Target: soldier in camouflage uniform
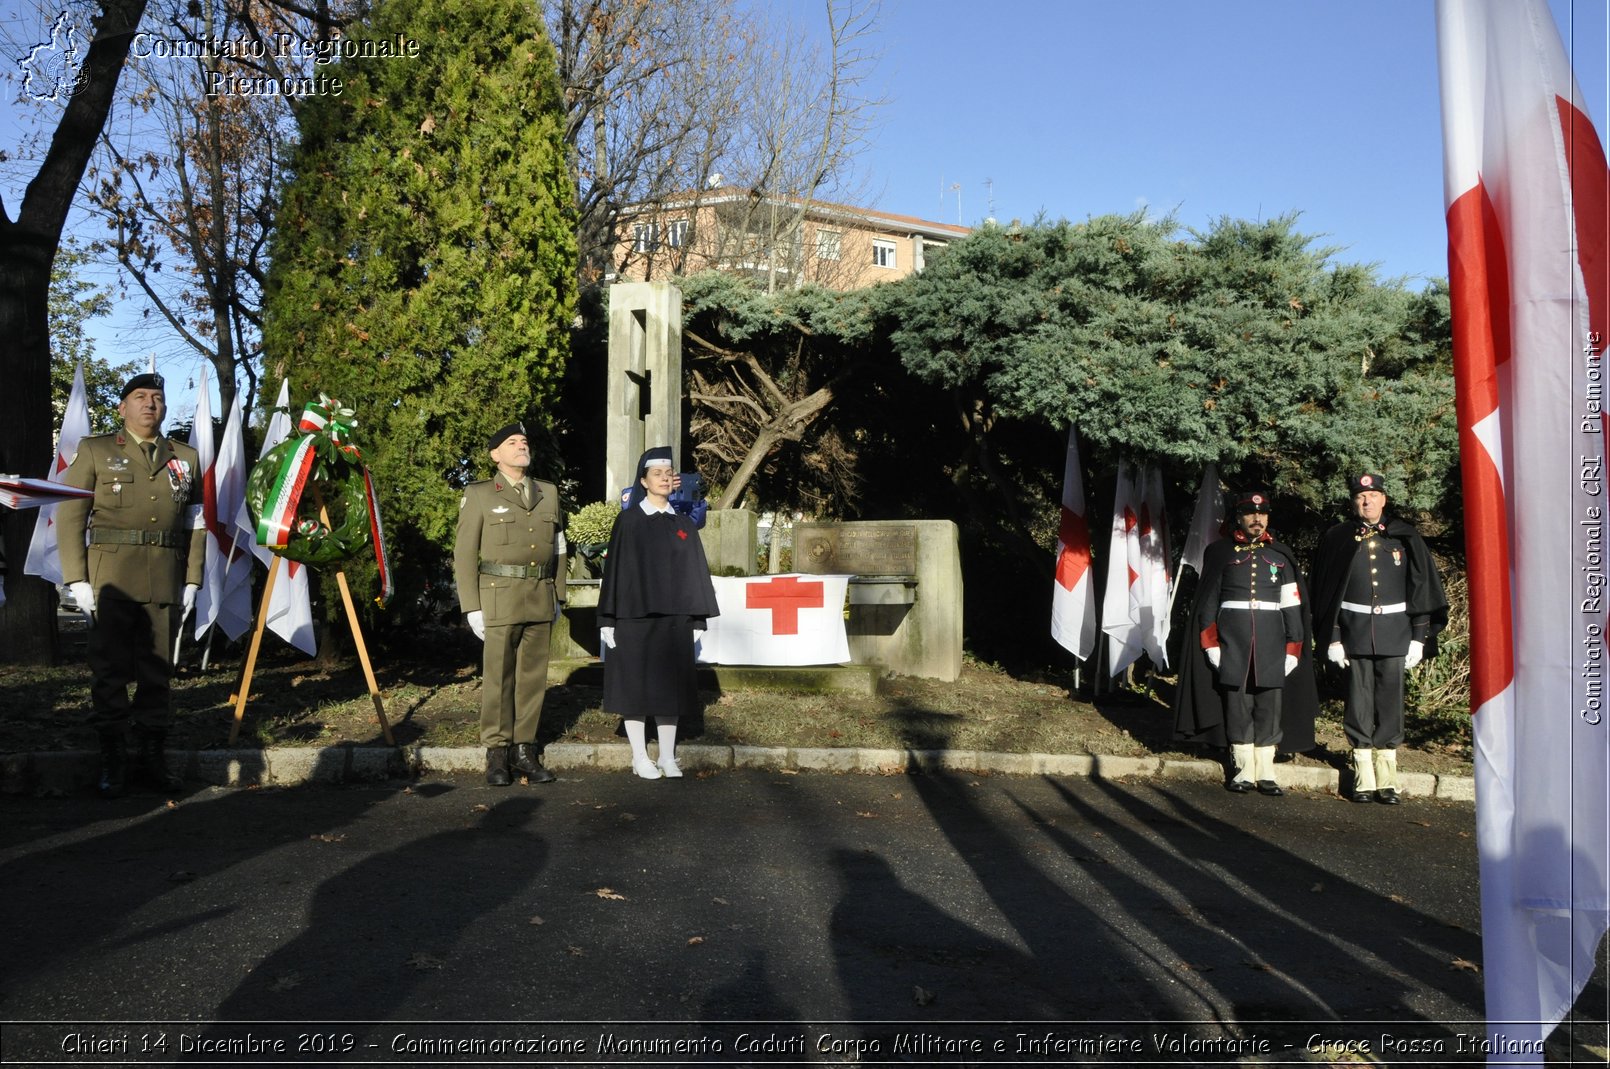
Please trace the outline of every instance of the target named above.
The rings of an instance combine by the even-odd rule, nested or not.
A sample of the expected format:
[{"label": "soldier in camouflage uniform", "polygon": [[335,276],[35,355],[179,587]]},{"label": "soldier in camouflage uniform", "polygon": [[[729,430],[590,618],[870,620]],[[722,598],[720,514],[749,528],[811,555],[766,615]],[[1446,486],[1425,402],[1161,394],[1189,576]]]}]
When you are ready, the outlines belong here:
[{"label": "soldier in camouflage uniform", "polygon": [[513,423],[492,434],[487,446],[498,472],[490,479],[469,484],[461,498],[454,556],[455,582],[465,620],[483,644],[481,739],[486,749],[486,782],[499,786],[511,784],[511,769],[534,783],[551,782],[555,776],[541,765],[535,743],[546,686],[551,624],[561,609],[565,594],[564,524],[556,485],[527,476],[531,450],[523,424]]},{"label": "soldier in camouflage uniform", "polygon": [[95,492],[93,498],[67,500],[56,509],[63,578],[81,608],[94,616],[86,655],[93,675],[91,721],[100,733],[102,763],[98,791],[108,798],[125,793],[128,771],[126,730],[132,720],[144,778],[158,790],[180,790],[183,782],[166,767],[164,743],[169,725],[172,650],[182,611],[192,607],[202,578],[205,539],[198,455],[193,448],[160,435],[166,409],[162,376],[151,373],[134,376],[124,385],[118,410],[124,425],[117,433],[83,438],[65,476],[66,483]]}]

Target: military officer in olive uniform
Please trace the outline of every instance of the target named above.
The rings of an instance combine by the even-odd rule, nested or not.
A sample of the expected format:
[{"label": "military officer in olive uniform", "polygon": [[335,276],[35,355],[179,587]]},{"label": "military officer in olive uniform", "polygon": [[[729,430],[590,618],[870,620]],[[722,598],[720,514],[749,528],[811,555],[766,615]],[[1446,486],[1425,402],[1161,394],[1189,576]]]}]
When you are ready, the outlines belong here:
[{"label": "military officer in olive uniform", "polygon": [[565,594],[564,526],[556,485],[528,477],[530,447],[523,423],[512,423],[493,434],[487,444],[497,471],[493,478],[468,485],[461,499],[454,555],[455,577],[461,609],[469,626],[483,642],[481,738],[486,750],[486,782],[501,786],[511,783],[511,769],[540,784],[555,779],[540,763],[535,743],[546,686],[551,624],[562,607]]},{"label": "military officer in olive uniform", "polygon": [[98,788],[103,797],[122,795],[127,781],[127,726],[132,719],[144,778],[160,790],[178,790],[183,782],[166,767],[164,743],[170,720],[170,685],[174,639],[182,609],[192,608],[202,578],[205,537],[197,451],[161,435],[166,410],[163,377],[150,372],[130,378],[120,393],[121,432],[84,438],[64,477],[68,484],[95,492],[93,498],[68,500],[56,510],[63,578],[81,609],[93,615],[87,657],[93,675],[91,721],[100,733],[102,765]]},{"label": "military officer in olive uniform", "polygon": [[1345,671],[1349,680],[1343,727],[1351,743],[1354,780],[1353,801],[1398,804],[1396,754],[1404,733],[1404,673],[1435,652],[1435,638],[1447,621],[1447,603],[1433,557],[1415,528],[1401,519],[1386,516],[1386,480],[1376,472],[1350,478],[1354,518],[1331,527],[1322,538],[1314,571],[1316,641],[1330,661]]}]

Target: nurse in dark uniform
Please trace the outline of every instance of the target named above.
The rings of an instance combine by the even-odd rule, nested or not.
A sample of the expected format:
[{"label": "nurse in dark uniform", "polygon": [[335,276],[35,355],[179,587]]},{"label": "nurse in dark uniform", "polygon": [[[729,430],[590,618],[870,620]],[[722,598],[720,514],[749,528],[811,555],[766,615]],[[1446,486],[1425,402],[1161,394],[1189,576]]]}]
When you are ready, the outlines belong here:
[{"label": "nurse in dark uniform", "polygon": [[[682,776],[674,755],[678,719],[696,710],[695,643],[708,618],[719,614],[708,565],[694,521],[676,512],[668,501],[676,480],[670,446],[646,450],[636,467],[639,477],[627,505],[614,524],[606,556],[597,615],[606,653],[603,710],[622,716],[632,752],[634,773],[644,779]],[[646,720],[654,717],[659,742],[657,763],[649,758],[646,746]]]}]

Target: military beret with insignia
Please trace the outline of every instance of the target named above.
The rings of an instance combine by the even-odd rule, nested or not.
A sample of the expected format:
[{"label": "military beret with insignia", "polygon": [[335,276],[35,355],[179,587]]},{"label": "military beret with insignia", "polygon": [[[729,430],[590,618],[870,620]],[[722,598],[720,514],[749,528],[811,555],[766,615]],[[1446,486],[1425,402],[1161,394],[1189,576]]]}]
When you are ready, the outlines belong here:
[{"label": "military beret with insignia", "polygon": [[515,435],[529,437],[523,423],[517,421],[499,429],[490,436],[487,448],[494,451],[509,438]]},{"label": "military beret with insignia", "polygon": [[165,390],[164,379],[159,373],[147,372],[132,377],[124,385],[120,393],[120,401],[126,399],[132,393],[140,389]]}]

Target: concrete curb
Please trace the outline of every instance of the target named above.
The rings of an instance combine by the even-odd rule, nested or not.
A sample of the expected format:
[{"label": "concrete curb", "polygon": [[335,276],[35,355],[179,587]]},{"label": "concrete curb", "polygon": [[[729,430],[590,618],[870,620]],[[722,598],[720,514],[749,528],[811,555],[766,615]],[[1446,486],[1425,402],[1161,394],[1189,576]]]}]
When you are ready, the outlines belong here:
[{"label": "concrete curb", "polygon": [[[1221,782],[1225,773],[1217,761],[1076,754],[1008,753],[962,750],[728,746],[688,744],[678,748],[678,761],[687,772],[748,768],[890,775],[930,772],[963,772],[983,775],[1084,776],[1107,780],[1149,779]],[[229,787],[284,786],[368,782],[434,773],[478,773],[484,769],[484,750],[478,747],[374,747],[342,745],[240,750],[169,751],[169,764],[189,782]],[[92,789],[98,770],[98,753],[84,750],[0,755],[0,794],[64,795]],[[630,770],[630,749],[625,743],[552,743],[544,750],[544,763],[555,772]],[[1402,772],[1399,792],[1405,797],[1472,803],[1475,795],[1473,778]],[[1339,793],[1340,772],[1328,767],[1282,764],[1277,775],[1287,789]]]}]

